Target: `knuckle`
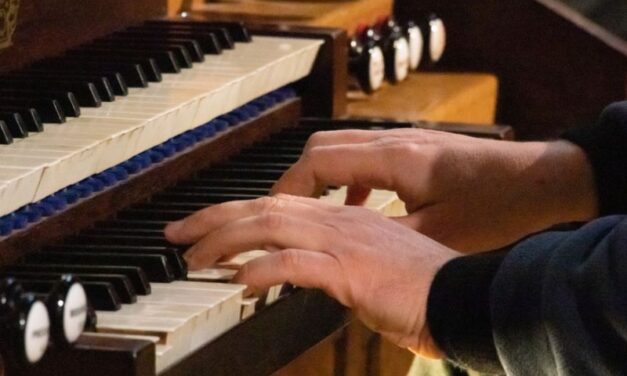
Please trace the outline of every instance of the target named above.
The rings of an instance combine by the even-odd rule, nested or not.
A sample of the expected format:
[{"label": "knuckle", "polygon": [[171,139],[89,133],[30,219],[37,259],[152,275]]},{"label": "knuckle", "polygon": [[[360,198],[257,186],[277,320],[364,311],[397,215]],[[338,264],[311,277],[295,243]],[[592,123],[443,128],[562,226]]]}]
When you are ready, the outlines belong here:
[{"label": "knuckle", "polygon": [[252,201],[251,203],[253,206],[253,212],[261,214],[270,213],[276,210],[280,206],[281,198],[274,196],[266,196]]},{"label": "knuckle", "polygon": [[274,213],[269,213],[260,216],[258,220],[259,221],[259,225],[267,231],[272,232],[276,231],[282,227],[284,222],[284,216]]},{"label": "knuckle", "polygon": [[317,145],[318,145],[323,142],[326,138],[328,132],[322,131],[315,131],[308,139],[306,145],[306,147],[311,147]]},{"label": "knuckle", "polygon": [[293,249],[287,249],[280,252],[280,262],[282,266],[286,269],[291,270],[295,268],[299,265],[300,261],[300,253]]}]

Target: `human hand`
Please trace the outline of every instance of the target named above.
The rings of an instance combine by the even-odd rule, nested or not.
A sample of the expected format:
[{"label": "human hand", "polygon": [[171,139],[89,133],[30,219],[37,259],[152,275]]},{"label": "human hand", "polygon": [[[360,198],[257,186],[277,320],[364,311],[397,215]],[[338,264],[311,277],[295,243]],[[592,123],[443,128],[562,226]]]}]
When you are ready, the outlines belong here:
[{"label": "human hand", "polygon": [[364,202],[372,188],[394,190],[405,204],[409,215],[398,219],[406,225],[454,249],[467,252],[491,250],[507,245],[529,234],[559,223],[592,219],[597,213],[596,192],[591,168],[583,151],[575,145],[564,141],[550,142],[511,142],[481,139],[437,131],[414,129],[396,129],[381,131],[367,131],[357,130],[318,132],[310,138],[301,157],[274,186],[272,192],[304,196],[317,196],[329,185],[348,186],[347,204],[358,205]]},{"label": "human hand", "polygon": [[206,208],[181,221],[170,224],[165,231],[168,241],[179,244],[195,244],[184,254],[191,270],[210,266],[220,259],[253,249],[267,249],[269,254],[244,264],[235,277],[235,281],[247,285],[254,291],[262,291],[272,286],[287,282],[301,287],[321,289],[355,312],[365,324],[400,346],[409,348],[423,356],[442,357],[425,326],[426,303],[432,280],[441,266],[460,254],[388,218],[360,207],[337,207],[315,199],[283,195],[248,201],[234,201]]}]

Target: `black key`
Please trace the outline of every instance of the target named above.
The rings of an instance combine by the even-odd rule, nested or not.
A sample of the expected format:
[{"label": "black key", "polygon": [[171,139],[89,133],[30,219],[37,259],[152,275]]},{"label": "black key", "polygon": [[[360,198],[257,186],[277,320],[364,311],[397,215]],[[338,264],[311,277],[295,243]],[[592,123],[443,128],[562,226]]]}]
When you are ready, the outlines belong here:
[{"label": "black key", "polygon": [[13,140],[11,132],[5,122],[0,120],[0,145],[8,145],[14,142],[13,141]]},{"label": "black key", "polygon": [[157,50],[141,49],[143,50],[126,49],[119,47],[104,48],[90,47],[83,47],[79,49],[66,52],[66,56],[73,57],[78,56],[99,57],[106,61],[107,57],[112,55],[125,57],[145,59],[150,58],[154,59],[154,60],[161,71],[165,73],[179,73],[181,68],[172,52],[165,50]]},{"label": "black key", "polygon": [[155,202],[157,203],[143,204],[137,205],[132,208],[136,210],[161,211],[170,212],[176,211],[174,212],[186,213],[186,215],[190,215],[198,211],[206,208],[212,204],[201,203],[185,202]]},{"label": "black key", "polygon": [[189,212],[188,211],[168,210],[151,210],[139,208],[140,209],[128,209],[121,212],[117,214],[117,218],[122,220],[143,221],[165,221],[167,222],[179,220],[188,216]]},{"label": "black key", "polygon": [[[52,252],[74,252],[100,254],[103,253],[113,254],[152,255],[161,255],[166,258],[169,269],[173,274],[175,279],[183,279],[187,274],[187,265],[181,255],[181,250],[177,249],[172,246],[165,246],[162,244],[149,244],[150,240],[146,238],[133,238],[129,237],[125,238],[121,237],[107,239],[102,237],[92,236],[81,236],[79,235],[68,239],[67,243],[57,246],[46,247],[43,253]],[[142,242],[146,244],[142,246]]]},{"label": "black key", "polygon": [[137,229],[148,230],[156,230],[163,231],[165,227],[170,221],[158,221],[136,220],[128,220],[120,219],[118,220],[112,220],[104,222],[100,222],[96,224],[96,228],[121,229],[126,229],[133,230]]},{"label": "black key", "polygon": [[277,147],[267,146],[257,146],[249,149],[246,151],[250,153],[271,154],[298,154],[298,155],[302,154],[303,148],[299,147]]},{"label": "black key", "polygon": [[[286,147],[293,148],[297,148],[300,150],[298,154],[301,154],[303,150],[307,140],[283,140],[276,138],[272,138],[272,139],[258,145],[264,148],[275,148],[273,147],[282,148]],[[246,151],[249,151],[247,148]]]},{"label": "black key", "polygon": [[261,169],[282,170],[284,171],[291,167],[292,163],[276,163],[272,162],[252,161],[242,162],[234,161],[230,161],[225,163],[218,166],[220,168],[231,169],[248,168]]},{"label": "black key", "polygon": [[29,68],[27,72],[47,73],[56,77],[76,77],[93,82],[96,86],[100,94],[103,101],[110,101],[114,100],[114,96],[124,96],[128,94],[128,88],[123,77],[119,72],[111,71],[91,72],[88,70],[71,70],[64,66],[49,66],[45,68],[36,65]]},{"label": "black key", "polygon": [[[161,249],[155,247],[168,248],[175,247],[167,241],[162,233],[158,236],[143,236],[123,234],[107,234],[105,237],[94,230],[86,230],[79,234],[66,239],[63,245],[55,248],[66,248],[75,249],[79,247],[92,247],[103,248],[106,246],[110,247],[127,246],[137,246],[145,248],[148,247],[156,249]],[[108,248],[106,252],[114,252],[115,248]],[[171,262],[174,260],[168,260]]]},{"label": "black key", "polygon": [[[0,102],[3,105],[11,106],[19,108],[36,108],[41,117],[44,122],[57,123],[65,123],[65,114],[59,102],[55,100],[34,99],[22,98],[12,98],[14,99],[4,98]],[[2,85],[1,81],[0,85]]]},{"label": "black key", "polygon": [[80,72],[98,74],[106,74],[113,84],[115,80],[113,75],[122,75],[125,85],[131,87],[147,87],[148,83],[148,78],[142,67],[142,61],[129,59],[108,59],[108,62],[103,62],[102,59],[84,59],[56,58],[42,61],[33,65],[33,69],[42,69],[54,71],[59,71]]},{"label": "black key", "polygon": [[40,90],[30,89],[22,89],[0,88],[0,103],[6,98],[29,98],[47,100],[57,100],[61,106],[66,116],[75,117],[80,116],[80,109],[78,101],[72,92],[70,92],[59,90],[44,89]]},{"label": "black key", "polygon": [[112,284],[107,282],[84,282],[82,287],[84,287],[90,302],[94,309],[104,311],[116,311],[121,308],[122,302],[120,298],[117,294]]},{"label": "black key", "polygon": [[43,264],[47,263],[58,264],[60,263],[65,264],[82,265],[86,264],[93,265],[107,265],[136,266],[142,268],[151,282],[170,282],[175,279],[170,266],[165,256],[157,254],[138,254],[102,253],[76,252],[41,252],[29,255],[26,259],[26,263],[38,263]]},{"label": "black key", "polygon": [[67,273],[79,275],[89,274],[92,275],[101,275],[119,274],[125,276],[130,282],[136,294],[143,295],[150,295],[151,289],[147,276],[141,268],[133,266],[79,265],[49,264],[18,264],[5,267],[4,270],[8,272],[30,272],[37,273],[42,272]]},{"label": "black key", "polygon": [[295,154],[269,154],[252,152],[250,153],[242,153],[231,158],[228,160],[235,162],[247,163],[250,162],[277,163],[282,163],[293,164],[297,162],[300,156],[301,155]]},{"label": "black key", "polygon": [[233,187],[231,186],[265,189],[269,189],[273,186],[275,182],[274,180],[253,179],[225,178],[222,179],[218,178],[195,178],[195,179],[184,181],[178,184],[177,187],[185,188],[188,187]]},{"label": "black key", "polygon": [[[66,57],[71,61],[79,64],[96,65],[100,65],[105,64],[108,68],[109,64],[113,64],[113,67],[119,67],[119,69],[126,69],[121,73],[125,74],[125,78],[130,86],[131,82],[130,79],[137,80],[143,77],[144,82],[160,82],[162,79],[161,71],[156,60],[150,57],[122,56],[118,55],[112,56],[92,56],[91,54],[83,55],[77,53],[73,56]],[[131,64],[131,70],[127,70],[128,68],[127,64]],[[137,74],[137,76],[130,76],[130,74]]]},{"label": "black key", "polygon": [[[134,303],[138,300],[135,291],[129,279],[125,276],[121,274],[96,274],[76,273],[72,275],[77,277],[83,282],[102,282],[111,283],[119,297],[121,302],[127,304]],[[12,277],[19,281],[37,280],[58,281],[66,273],[52,272],[28,271],[0,271],[0,277],[4,278],[8,277]],[[23,284],[26,290],[29,291],[27,287]]]},{"label": "black key", "polygon": [[251,187],[243,187],[234,185],[229,187],[201,186],[177,186],[168,189],[163,193],[171,193],[176,194],[180,193],[191,194],[202,194],[207,195],[216,194],[247,194],[259,196],[263,196],[268,195],[270,189]]},{"label": "black key", "polygon": [[151,200],[153,202],[158,202],[165,203],[169,202],[184,203],[215,204],[231,201],[240,200],[248,200],[258,198],[266,195],[267,194],[256,195],[258,194],[235,193],[217,193],[209,194],[187,193],[165,193],[159,193],[153,196]]},{"label": "black key", "polygon": [[[161,41],[154,41],[128,40],[124,41],[116,40],[98,40],[90,42],[88,47],[92,48],[114,48],[143,49],[167,50],[173,53],[179,64],[183,68],[191,68],[194,61],[190,52],[183,44],[170,43]],[[204,55],[201,55],[203,60],[204,60]]]},{"label": "black key", "polygon": [[156,30],[179,31],[186,31],[195,36],[198,33],[209,32],[214,34],[222,49],[234,49],[234,40],[226,28],[202,25],[174,24],[165,24],[161,25],[157,24],[145,24],[140,28],[152,31]]},{"label": "black key", "polygon": [[137,228],[125,228],[103,227],[97,226],[99,227],[82,230],[80,235],[91,236],[89,235],[102,236],[124,236],[143,237],[160,238],[166,241],[163,229],[153,229],[145,228],[147,229]]},{"label": "black key", "polygon": [[15,112],[11,112],[7,113],[0,113],[0,119],[5,125],[8,129],[12,138],[24,138],[28,136],[28,130],[26,124],[20,114]]},{"label": "black key", "polygon": [[164,36],[147,35],[145,36],[129,36],[121,34],[123,35],[112,35],[96,41],[106,41],[123,44],[136,42],[138,43],[153,44],[162,43],[178,45],[182,45],[187,49],[190,56],[194,62],[203,62],[205,59],[203,50],[201,44],[197,40],[189,38],[175,38]]},{"label": "black key", "polygon": [[284,174],[284,170],[268,169],[240,168],[240,169],[213,168],[209,170],[199,172],[198,175],[203,178],[224,178],[253,179],[271,180],[276,181]]},{"label": "black key", "polygon": [[210,27],[217,27],[226,29],[236,42],[252,42],[252,37],[248,29],[240,22],[222,22],[208,21],[186,20],[178,20],[158,19],[156,20],[150,20],[145,22],[148,24],[157,24],[180,25],[198,25]]},{"label": "black key", "polygon": [[[93,83],[97,90],[101,100],[107,102],[111,102],[115,100],[115,95],[109,79],[104,75],[54,70],[49,70],[38,68],[30,68],[30,69],[23,71],[23,74],[33,77],[37,77],[36,79],[43,77],[53,77],[59,79],[79,79]],[[83,102],[82,101],[81,106],[86,107],[95,107],[95,103]]]},{"label": "black key", "polygon": [[[0,77],[0,84],[4,87],[19,88],[24,89],[28,88],[42,90],[51,89],[56,90],[63,89],[72,92],[81,103],[85,103],[85,106],[95,107],[99,107],[102,101],[95,85],[91,82],[79,79],[48,77],[35,77],[24,74],[18,74],[14,75]],[[43,119],[43,113],[40,113]]]},{"label": "black key", "polygon": [[216,34],[211,32],[193,32],[189,30],[184,30],[152,29],[147,29],[139,27],[132,27],[112,35],[117,36],[140,37],[142,38],[147,37],[180,38],[191,38],[199,42],[204,54],[222,54],[222,46]]},{"label": "black key", "polygon": [[26,125],[26,129],[30,132],[42,132],[44,129],[43,123],[39,115],[38,111],[34,108],[20,108],[8,106],[3,106],[0,102],[0,112],[5,113],[17,113],[21,116],[24,121]]}]

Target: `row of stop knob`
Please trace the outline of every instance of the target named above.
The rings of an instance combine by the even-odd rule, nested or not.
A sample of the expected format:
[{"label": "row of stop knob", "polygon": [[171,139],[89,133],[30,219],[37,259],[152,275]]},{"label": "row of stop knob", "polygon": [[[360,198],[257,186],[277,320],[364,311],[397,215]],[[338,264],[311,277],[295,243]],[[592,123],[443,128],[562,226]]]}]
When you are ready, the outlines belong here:
[{"label": "row of stop knob", "polygon": [[385,80],[393,84],[399,83],[407,78],[409,72],[418,70],[422,67],[432,66],[440,60],[444,52],[446,44],[446,32],[443,20],[435,14],[430,14],[422,19],[414,21],[398,22],[392,17],[382,18],[373,25],[358,27],[349,43],[349,71],[359,87],[366,93],[371,93],[380,88]]}]

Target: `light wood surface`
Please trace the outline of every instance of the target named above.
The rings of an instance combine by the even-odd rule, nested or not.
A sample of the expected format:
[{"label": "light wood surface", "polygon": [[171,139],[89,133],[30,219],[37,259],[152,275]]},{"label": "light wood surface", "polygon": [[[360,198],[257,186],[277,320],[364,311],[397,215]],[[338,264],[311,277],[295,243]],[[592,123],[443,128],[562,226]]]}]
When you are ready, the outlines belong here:
[{"label": "light wood surface", "polygon": [[305,25],[342,28],[351,33],[361,23],[373,23],[377,17],[391,15],[393,0],[373,0],[297,1],[242,0],[222,1],[207,3],[201,0],[169,0],[169,12],[172,16],[181,10],[186,10],[197,15],[202,14],[211,15],[211,17],[249,22],[279,22]]},{"label": "light wood surface", "polygon": [[377,92],[369,96],[360,92],[349,92],[348,115],[356,117],[370,117],[393,118],[403,120],[421,120],[459,122],[479,124],[493,124],[495,116],[498,84],[496,77],[488,74],[456,73],[416,73],[410,75],[407,80],[395,86],[387,85]]}]

